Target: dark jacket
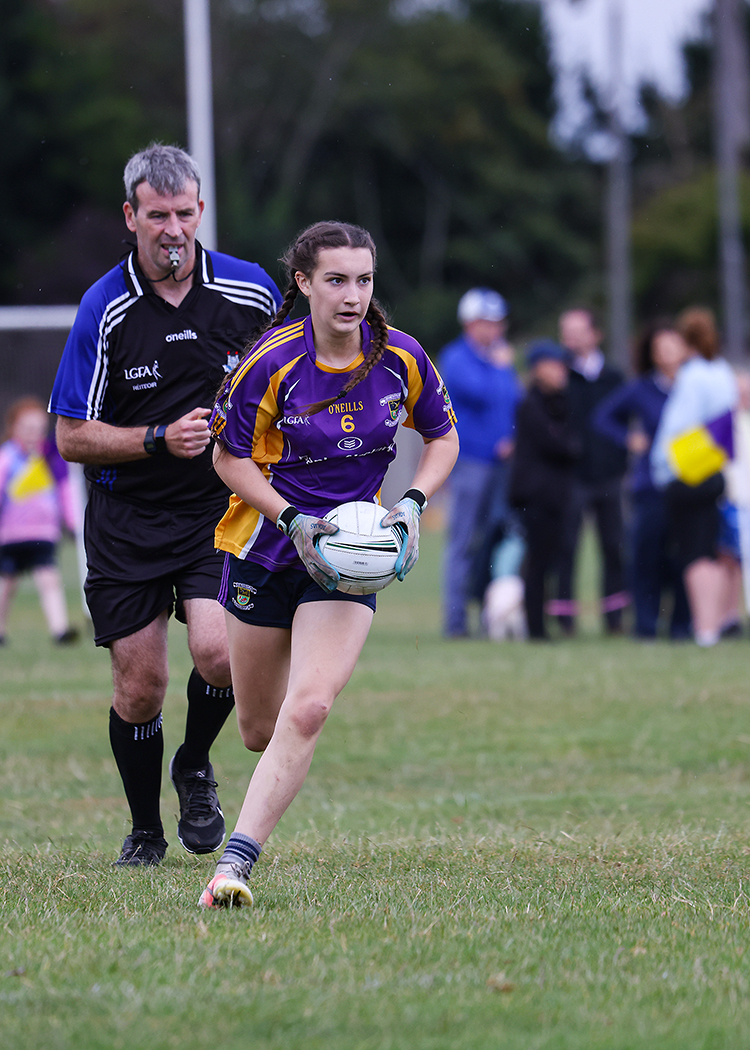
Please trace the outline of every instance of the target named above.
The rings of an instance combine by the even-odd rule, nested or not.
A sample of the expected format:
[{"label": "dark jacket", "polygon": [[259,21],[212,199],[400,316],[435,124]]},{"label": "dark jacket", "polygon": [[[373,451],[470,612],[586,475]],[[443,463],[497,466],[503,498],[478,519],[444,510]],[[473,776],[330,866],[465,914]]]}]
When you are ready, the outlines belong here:
[{"label": "dark jacket", "polygon": [[584,484],[596,484],[621,477],[627,468],[627,452],[597,430],[594,424],[595,409],[600,402],[623,384],[623,376],[619,371],[605,363],[599,376],[594,380],[588,380],[575,369],[571,369],[568,390],[571,426],[580,443],[581,453],[575,468],[575,476]]},{"label": "dark jacket", "polygon": [[[593,418],[595,429],[622,448],[626,448],[629,426],[634,420],[652,443],[654,438],[668,394],[668,389],[653,372],[637,378],[616,389],[597,406]],[[630,487],[633,492],[654,491],[655,487],[651,476],[649,449],[631,462]]]},{"label": "dark jacket", "polygon": [[569,417],[569,402],[566,392],[546,393],[533,384],[517,409],[515,447],[510,476],[510,501],[513,506],[522,508],[531,503],[561,510],[567,501],[572,483],[574,466],[581,452],[580,441],[571,429]]}]

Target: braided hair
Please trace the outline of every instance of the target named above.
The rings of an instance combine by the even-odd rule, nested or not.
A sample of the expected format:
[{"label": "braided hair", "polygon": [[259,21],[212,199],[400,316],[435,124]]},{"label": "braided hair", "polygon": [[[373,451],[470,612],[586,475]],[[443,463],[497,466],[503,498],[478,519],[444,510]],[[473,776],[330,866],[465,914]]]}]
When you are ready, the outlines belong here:
[{"label": "braided hair", "polygon": [[[287,270],[289,281],[280,307],[268,328],[278,327],[287,318],[300,291],[294,274],[300,272],[310,278],[317,265],[321,249],[345,247],[368,249],[372,255],[374,271],[376,264],[376,250],[371,235],[360,226],[336,221],[326,221],[316,223],[302,231],[280,259]],[[335,397],[312,404],[306,409],[308,416],[321,411],[343,398],[357,385],[362,382],[381,359],[388,342],[388,329],[386,316],[374,297],[370,302],[365,318],[371,327],[372,335],[369,353],[362,364],[353,371],[340,391]]]}]

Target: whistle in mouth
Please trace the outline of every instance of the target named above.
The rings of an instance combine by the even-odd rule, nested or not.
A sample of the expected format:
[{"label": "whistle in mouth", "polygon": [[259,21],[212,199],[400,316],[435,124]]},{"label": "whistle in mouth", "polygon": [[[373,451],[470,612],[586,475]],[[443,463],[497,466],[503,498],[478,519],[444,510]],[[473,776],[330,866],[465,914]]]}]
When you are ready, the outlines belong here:
[{"label": "whistle in mouth", "polygon": [[170,263],[173,271],[178,267],[180,263],[179,248],[176,246],[171,246],[168,248]]}]

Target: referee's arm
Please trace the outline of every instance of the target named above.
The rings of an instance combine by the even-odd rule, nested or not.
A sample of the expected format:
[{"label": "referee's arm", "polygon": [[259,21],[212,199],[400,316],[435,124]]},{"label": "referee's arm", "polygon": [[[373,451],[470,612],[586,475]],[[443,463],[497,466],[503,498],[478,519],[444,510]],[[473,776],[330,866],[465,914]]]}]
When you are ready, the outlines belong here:
[{"label": "referee's arm", "polygon": [[[104,465],[146,459],[149,455],[144,446],[148,427],[117,427],[98,420],[83,420],[58,415],[56,427],[56,440],[59,452],[65,461],[96,465]],[[189,459],[201,454],[211,440],[206,422],[211,410],[202,408],[195,408],[184,416],[168,425],[164,436],[169,454],[179,457]]]}]

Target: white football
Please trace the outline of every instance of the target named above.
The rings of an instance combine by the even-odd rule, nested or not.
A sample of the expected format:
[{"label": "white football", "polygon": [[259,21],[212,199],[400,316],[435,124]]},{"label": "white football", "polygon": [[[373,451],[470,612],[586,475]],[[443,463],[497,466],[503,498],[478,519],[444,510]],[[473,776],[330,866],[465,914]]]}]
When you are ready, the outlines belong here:
[{"label": "white football", "polygon": [[370,594],[382,589],[395,579],[395,564],[401,549],[401,531],[395,526],[383,528],[380,523],[388,511],[378,504],[361,501],[355,501],[340,505],[325,515],[325,519],[337,525],[340,531],[332,535],[322,535],[318,541],[320,551],[341,576],[337,589],[344,592],[356,594]]}]

